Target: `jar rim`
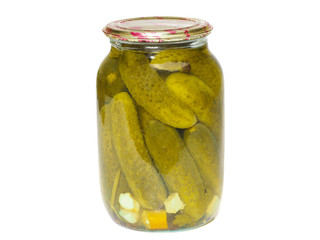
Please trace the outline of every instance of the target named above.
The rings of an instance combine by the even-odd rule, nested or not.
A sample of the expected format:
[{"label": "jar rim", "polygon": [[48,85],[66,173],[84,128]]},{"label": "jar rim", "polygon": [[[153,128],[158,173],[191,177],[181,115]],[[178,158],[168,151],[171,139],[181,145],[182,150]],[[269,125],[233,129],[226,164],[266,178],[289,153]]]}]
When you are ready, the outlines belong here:
[{"label": "jar rim", "polygon": [[173,42],[186,41],[205,37],[210,34],[212,27],[208,22],[200,19],[179,17],[140,17],[138,18],[131,18],[114,21],[107,24],[103,29],[103,31],[107,37],[127,42],[159,42],[157,43],[166,42]]}]

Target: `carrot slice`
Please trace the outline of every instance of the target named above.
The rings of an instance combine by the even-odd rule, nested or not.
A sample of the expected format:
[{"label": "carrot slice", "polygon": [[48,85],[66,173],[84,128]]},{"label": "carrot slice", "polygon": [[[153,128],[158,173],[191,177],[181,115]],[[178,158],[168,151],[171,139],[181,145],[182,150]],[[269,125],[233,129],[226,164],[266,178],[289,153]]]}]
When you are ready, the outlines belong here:
[{"label": "carrot slice", "polygon": [[151,210],[144,210],[142,214],[142,220],[145,226],[149,229],[154,229],[152,230],[159,229],[166,229],[168,228],[167,221],[167,214],[165,210],[149,211]]}]

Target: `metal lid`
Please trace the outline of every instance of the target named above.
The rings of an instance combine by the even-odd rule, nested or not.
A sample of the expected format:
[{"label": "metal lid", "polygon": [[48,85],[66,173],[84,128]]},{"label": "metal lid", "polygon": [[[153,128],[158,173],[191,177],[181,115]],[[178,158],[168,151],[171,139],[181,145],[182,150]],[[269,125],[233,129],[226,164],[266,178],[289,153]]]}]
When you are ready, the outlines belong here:
[{"label": "metal lid", "polygon": [[200,19],[176,17],[141,17],[139,18],[133,18],[120,20],[111,22],[107,26],[103,28],[103,32],[110,38],[117,39],[124,41],[133,42],[171,42],[189,40],[200,38],[207,36],[212,31],[212,27],[209,23],[205,21]]}]

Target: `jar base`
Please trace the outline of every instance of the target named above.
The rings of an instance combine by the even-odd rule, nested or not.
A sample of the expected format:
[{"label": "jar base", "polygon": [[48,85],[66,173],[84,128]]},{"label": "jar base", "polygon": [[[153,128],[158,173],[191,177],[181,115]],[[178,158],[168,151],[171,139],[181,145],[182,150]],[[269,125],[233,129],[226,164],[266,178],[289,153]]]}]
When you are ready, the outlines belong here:
[{"label": "jar base", "polygon": [[112,220],[118,225],[124,228],[135,231],[144,232],[176,232],[187,231],[199,228],[204,226],[210,223],[217,218],[217,213],[210,218],[208,218],[201,220],[199,220],[195,225],[186,227],[176,227],[178,226],[171,227],[171,226],[166,229],[149,229],[145,227],[138,227],[128,223],[124,222],[117,217],[112,216]]}]

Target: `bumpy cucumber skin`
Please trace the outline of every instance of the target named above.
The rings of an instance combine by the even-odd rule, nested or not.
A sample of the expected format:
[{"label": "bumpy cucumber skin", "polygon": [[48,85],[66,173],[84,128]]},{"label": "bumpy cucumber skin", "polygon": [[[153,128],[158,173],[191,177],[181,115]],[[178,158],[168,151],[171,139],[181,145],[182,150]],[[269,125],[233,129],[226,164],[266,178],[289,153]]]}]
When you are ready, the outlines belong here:
[{"label": "bumpy cucumber skin", "polygon": [[191,74],[181,73],[172,73],[167,77],[166,82],[168,88],[176,97],[178,99],[190,108],[196,115],[200,122],[204,123],[217,137],[220,141],[221,135],[221,118],[220,107],[217,103],[218,99],[216,99],[212,90],[202,81],[196,76]]},{"label": "bumpy cucumber skin", "polygon": [[168,88],[177,98],[191,109],[196,115],[199,120],[206,123],[206,124],[211,125],[212,117],[210,113],[215,106],[214,94],[212,90],[202,81],[197,77],[193,75],[182,73],[171,73],[166,80],[166,84]]},{"label": "bumpy cucumber skin", "polygon": [[193,159],[176,129],[166,125],[161,122],[156,120],[151,120],[147,128],[145,136],[146,144],[156,166],[163,178],[170,193],[178,192],[181,199],[185,205],[185,207],[181,214],[176,216],[173,223],[178,226],[190,225],[202,217],[206,211],[207,203],[205,195],[205,188],[199,172]]},{"label": "bumpy cucumber skin", "polygon": [[219,152],[219,148],[214,136],[211,132],[205,125],[199,123],[189,129],[185,130],[183,139],[188,149],[196,163],[206,188],[206,192],[209,194],[208,200],[211,201],[212,199],[212,194],[214,193],[221,197],[222,183],[223,166],[221,161],[221,157]]},{"label": "bumpy cucumber skin", "polygon": [[97,88],[98,104],[100,109],[105,103],[109,103],[114,95],[122,91],[126,88],[124,83],[121,78],[119,70],[119,58],[122,53],[118,50],[112,47],[111,51],[108,56],[104,59],[99,68],[97,75]]},{"label": "bumpy cucumber skin", "polygon": [[136,108],[135,103],[128,93],[123,92],[114,96],[111,108],[111,117],[113,138],[113,144],[117,153],[122,170],[127,180],[132,193],[144,208],[154,210],[162,206],[167,196],[167,191],[165,186],[150,157],[146,148],[141,130]]},{"label": "bumpy cucumber skin", "polygon": [[120,70],[121,76],[129,91],[137,103],[137,104],[141,106],[157,119],[171,126],[178,128],[188,128],[194,125],[197,121],[195,114],[186,106],[173,97],[167,88],[165,83],[156,71],[156,70],[150,67],[149,61],[144,54],[131,51],[123,51],[120,62]]},{"label": "bumpy cucumber skin", "polygon": [[223,86],[223,77],[221,68],[218,62],[213,55],[209,54],[208,55],[207,46],[195,49],[170,49],[161,51],[155,55],[150,64],[163,64],[169,62],[184,62],[190,64],[191,68],[190,73],[191,73],[197,76],[209,86],[213,90],[215,97],[219,97],[221,90]]},{"label": "bumpy cucumber skin", "polygon": [[224,114],[223,109],[223,97],[223,75],[222,70],[219,63],[216,58],[212,55],[208,49],[207,45],[203,45],[205,46],[199,48],[193,49],[170,49],[161,51],[155,55],[151,61],[151,64],[163,64],[169,62],[184,62],[190,64],[191,69],[190,73],[195,75],[205,83],[213,91],[214,97],[214,101],[215,105],[210,110],[207,117],[201,121],[213,132],[217,140],[219,147],[223,148],[224,143],[223,134],[223,118]]},{"label": "bumpy cucumber skin", "polygon": [[168,88],[172,92],[182,101],[191,108],[192,111],[196,112],[201,112],[206,110],[210,106],[211,106],[214,101],[214,94],[212,90],[200,79],[196,76],[191,74],[181,73],[172,73],[167,77],[166,82]]}]

